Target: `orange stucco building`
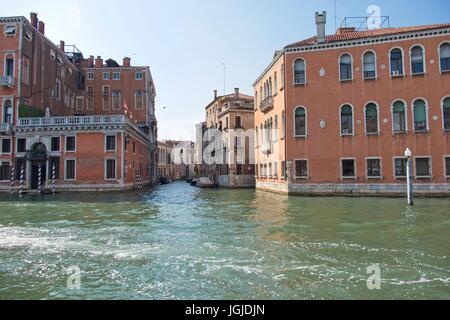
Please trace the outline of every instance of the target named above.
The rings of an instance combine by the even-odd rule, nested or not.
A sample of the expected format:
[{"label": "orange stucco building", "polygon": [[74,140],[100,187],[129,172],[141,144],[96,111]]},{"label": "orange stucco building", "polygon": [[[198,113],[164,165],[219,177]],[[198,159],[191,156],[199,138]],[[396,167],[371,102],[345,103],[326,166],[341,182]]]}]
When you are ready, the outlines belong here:
[{"label": "orange stucco building", "polygon": [[1,108],[0,127],[0,191],[18,190],[21,184],[24,191],[54,189],[63,191],[118,190],[130,189],[156,181],[157,157],[156,147],[157,125],[155,114],[155,88],[149,67],[132,66],[130,58],[124,58],[122,65],[111,59],[104,62],[101,57],[84,58],[82,53],[74,46],[67,46],[62,40],[57,46],[45,36],[45,23],[38,20],[37,14],[31,13],[29,22],[25,17],[10,17],[0,18],[0,103]]},{"label": "orange stucco building", "polygon": [[352,28],[341,28],[333,35],[325,35],[326,13],[316,13],[317,36],[289,45],[276,53],[273,61],[254,84],[256,104],[255,113],[257,177],[257,188],[291,194],[329,194],[396,195],[403,194],[406,189],[406,160],[404,154],[406,148],[412,149],[415,190],[417,194],[450,195],[450,24],[397,28],[383,28],[372,30],[359,31]]}]

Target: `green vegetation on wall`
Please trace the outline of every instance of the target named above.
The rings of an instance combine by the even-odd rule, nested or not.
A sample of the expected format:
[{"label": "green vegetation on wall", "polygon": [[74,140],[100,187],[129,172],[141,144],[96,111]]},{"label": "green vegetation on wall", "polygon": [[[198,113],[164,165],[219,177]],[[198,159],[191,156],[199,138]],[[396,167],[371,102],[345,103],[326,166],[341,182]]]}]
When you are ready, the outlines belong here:
[{"label": "green vegetation on wall", "polygon": [[35,107],[29,106],[25,104],[21,103],[19,106],[19,118],[27,118],[44,117],[44,112],[40,109]]}]

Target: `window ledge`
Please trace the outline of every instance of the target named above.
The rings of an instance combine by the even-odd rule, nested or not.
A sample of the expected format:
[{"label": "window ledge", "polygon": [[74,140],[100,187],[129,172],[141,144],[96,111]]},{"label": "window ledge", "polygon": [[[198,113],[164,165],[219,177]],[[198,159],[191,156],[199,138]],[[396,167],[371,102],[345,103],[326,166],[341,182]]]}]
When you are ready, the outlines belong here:
[{"label": "window ledge", "polygon": [[295,139],[305,139],[309,136],[305,135],[298,135],[300,136],[295,135],[294,138]]},{"label": "window ledge", "polygon": [[394,131],[393,134],[396,135],[405,135],[409,133],[409,131]]},{"label": "window ledge", "polygon": [[443,129],[443,132],[446,133],[450,133],[450,129]]},{"label": "window ledge", "polygon": [[450,73],[450,70],[441,70],[440,73],[442,74],[446,73]]},{"label": "window ledge", "polygon": [[407,178],[407,176],[395,176],[394,179],[399,180],[406,180]]},{"label": "window ledge", "polygon": [[380,136],[381,134],[381,132],[376,132],[372,133],[366,133],[366,136]]},{"label": "window ledge", "polygon": [[382,176],[367,176],[366,179],[369,180],[382,180],[385,178]]},{"label": "window ledge", "polygon": [[370,77],[366,78],[363,78],[364,81],[373,81],[378,80],[378,77]]},{"label": "window ledge", "polygon": [[294,86],[297,87],[303,87],[307,85],[307,82],[303,83],[294,83]]},{"label": "window ledge", "polygon": [[411,75],[412,77],[419,76],[424,76],[427,74],[424,72],[420,72],[422,73],[412,73]]},{"label": "window ledge", "polygon": [[350,177],[341,177],[341,180],[357,180],[357,177],[351,176],[353,177],[348,176]]},{"label": "window ledge", "polygon": [[415,179],[418,180],[428,180],[434,178],[431,176],[416,176]]},{"label": "window ledge", "polygon": [[341,137],[353,137],[356,135],[354,134],[340,134]]},{"label": "window ledge", "polygon": [[308,177],[295,177],[296,180],[304,180],[302,181],[307,180],[310,178]]},{"label": "window ledge", "polygon": [[354,79],[340,79],[340,82],[343,83],[350,83],[354,81]]},{"label": "window ledge", "polygon": [[431,130],[416,130],[415,129],[414,134],[426,134],[431,133]]},{"label": "window ledge", "polygon": [[405,75],[404,74],[396,75],[392,75],[391,73],[391,79],[404,78],[405,78]]}]

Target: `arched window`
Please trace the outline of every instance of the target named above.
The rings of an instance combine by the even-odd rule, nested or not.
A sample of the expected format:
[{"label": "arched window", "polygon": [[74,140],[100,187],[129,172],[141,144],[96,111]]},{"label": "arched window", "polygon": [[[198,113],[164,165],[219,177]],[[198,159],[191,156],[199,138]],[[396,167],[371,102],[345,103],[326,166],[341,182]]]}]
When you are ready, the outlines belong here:
[{"label": "arched window", "polygon": [[407,130],[406,125],[406,108],[404,102],[400,101],[396,101],[393,105],[392,109],[393,117],[393,129],[395,133],[399,133],[404,132]]},{"label": "arched window", "polygon": [[277,142],[278,140],[278,115],[276,115],[275,118],[274,133],[274,141]]},{"label": "arched window", "polygon": [[411,50],[411,72],[413,75],[416,74],[422,74],[425,72],[424,65],[424,55],[423,48],[420,46],[414,46]]},{"label": "arched window", "polygon": [[394,49],[390,51],[390,60],[391,76],[398,76],[403,75],[403,53],[401,49],[397,48]]},{"label": "arched window", "polygon": [[440,67],[442,72],[450,71],[450,43],[445,43],[440,46],[440,51],[439,49],[440,55]]},{"label": "arched window", "polygon": [[363,59],[363,67],[364,79],[375,79],[376,77],[376,66],[375,55],[373,52],[369,51],[364,54]]},{"label": "arched window", "polygon": [[283,140],[286,136],[286,115],[284,110],[282,113],[282,124],[281,133]]},{"label": "arched window", "polygon": [[443,114],[444,130],[449,131],[450,131],[450,97],[443,100]]},{"label": "arched window", "polygon": [[352,57],[348,54],[343,54],[340,58],[340,80],[343,81],[353,80],[352,63]]},{"label": "arched window", "polygon": [[13,109],[11,100],[6,100],[4,104],[4,108],[3,121],[4,123],[8,123],[12,124],[13,116]]},{"label": "arched window", "polygon": [[275,71],[274,80],[274,93],[277,94],[278,90],[278,79],[277,74]]},{"label": "arched window", "polygon": [[258,99],[258,91],[256,91],[255,94],[255,107],[257,105],[259,100]]},{"label": "arched window", "polygon": [[373,103],[370,103],[366,106],[365,111],[366,131],[366,133],[370,134],[377,133],[379,132],[378,123],[378,109],[377,105]]},{"label": "arched window", "polygon": [[302,137],[306,136],[306,111],[304,107],[297,107],[295,110],[295,136],[298,137]]},{"label": "arched window", "polygon": [[345,105],[341,107],[341,135],[353,135],[353,108],[349,105]]},{"label": "arched window", "polygon": [[281,88],[284,88],[285,84],[285,76],[284,63],[281,67],[280,73],[281,75]]},{"label": "arched window", "polygon": [[427,115],[426,102],[420,99],[415,101],[413,106],[414,120],[414,130],[419,132],[428,130]]},{"label": "arched window", "polygon": [[272,82],[272,78],[270,78],[269,81],[269,97],[272,97],[273,93],[272,87],[273,89]]},{"label": "arched window", "polygon": [[297,59],[294,63],[294,84],[297,85],[301,85],[306,83],[306,82],[305,61],[302,59]]}]

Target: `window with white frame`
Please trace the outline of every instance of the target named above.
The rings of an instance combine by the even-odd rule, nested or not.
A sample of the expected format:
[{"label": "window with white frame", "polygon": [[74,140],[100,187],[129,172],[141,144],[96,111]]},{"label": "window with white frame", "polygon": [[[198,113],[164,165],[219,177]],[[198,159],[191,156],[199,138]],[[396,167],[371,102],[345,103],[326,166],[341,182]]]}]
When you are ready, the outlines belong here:
[{"label": "window with white frame", "polygon": [[142,90],[136,90],[135,93],[135,109],[138,110],[142,110],[144,107],[144,91]]},{"label": "window with white frame", "polygon": [[352,59],[351,55],[347,54],[343,54],[340,58],[340,80],[343,81],[348,81],[353,79],[352,60]]},{"label": "window with white frame", "polygon": [[16,33],[16,26],[14,25],[6,25],[4,28],[4,34],[7,36],[14,36]]},{"label": "window with white frame", "polygon": [[76,160],[74,159],[66,159],[65,162],[65,169],[64,171],[65,175],[64,174],[65,180],[75,180],[76,178]]},{"label": "window with white frame", "polygon": [[431,158],[427,157],[417,157],[415,159],[416,177],[420,178],[422,177],[426,178],[431,177],[432,174],[431,169]]},{"label": "window with white frame", "polygon": [[115,90],[113,91],[112,92],[112,109],[115,110],[119,110],[121,106],[121,95],[120,91],[116,90]]},{"label": "window with white frame", "polygon": [[14,65],[15,59],[13,55],[12,54],[8,54],[6,57],[5,62],[5,76],[14,77]]},{"label": "window with white frame", "polygon": [[294,63],[294,84],[297,85],[302,85],[306,83],[306,70],[305,61],[302,59],[297,59]]},{"label": "window with white frame", "polygon": [[51,152],[60,152],[60,137],[52,137],[51,140]]},{"label": "window with white frame", "polygon": [[25,153],[26,151],[26,138],[19,138],[15,141],[17,141],[16,148],[17,153]]},{"label": "window with white frame", "polygon": [[76,97],[76,110],[78,111],[82,111],[84,107],[84,97],[80,96]]},{"label": "window with white frame", "polygon": [[112,152],[116,151],[116,136],[114,135],[107,135],[106,138],[106,144],[105,148],[107,152]]},{"label": "window with white frame", "polygon": [[308,178],[308,161],[306,160],[295,160],[295,175],[297,179],[304,179]]},{"label": "window with white frame", "polygon": [[407,170],[408,162],[406,158],[400,157],[394,159],[394,167],[395,177],[398,178],[406,178],[407,176]]},{"label": "window with white frame", "polygon": [[403,52],[400,48],[396,48],[390,51],[390,60],[391,76],[401,76],[404,74],[403,67]]},{"label": "window with white frame", "polygon": [[4,100],[3,113],[3,123],[7,123],[12,124],[13,120],[13,111],[12,100],[8,99],[6,100]]},{"label": "window with white frame", "polygon": [[108,180],[115,180],[116,178],[116,160],[114,159],[106,159],[105,162],[105,179]]},{"label": "window with white frame", "polygon": [[87,75],[88,80],[92,81],[93,79],[94,81],[94,72],[88,72]]},{"label": "window with white frame", "polygon": [[450,97],[445,99],[444,98],[442,107],[443,109],[443,120],[444,130],[446,131],[450,131]]},{"label": "window with white frame", "polygon": [[425,72],[424,61],[424,52],[422,47],[420,46],[414,46],[411,50],[411,72],[413,75],[422,74]]},{"label": "window with white frame", "polygon": [[113,75],[113,80],[120,80],[120,73],[118,72],[114,72]]},{"label": "window with white frame", "polygon": [[135,79],[138,80],[143,80],[143,72],[136,72],[135,75]]},{"label": "window with white frame", "polygon": [[426,103],[423,99],[419,99],[414,102],[413,106],[414,124],[414,130],[417,132],[423,132],[428,130],[428,120]]},{"label": "window with white frame", "polygon": [[109,110],[110,108],[110,87],[108,86],[103,86],[102,89],[102,104],[103,110]]},{"label": "window with white frame", "polygon": [[342,159],[341,162],[341,174],[343,178],[355,178],[356,176],[356,169],[355,160],[353,159]]},{"label": "window with white frame", "polygon": [[108,72],[103,72],[103,80],[107,81],[110,80],[110,73]]},{"label": "window with white frame", "polygon": [[365,115],[366,133],[369,134],[374,134],[379,133],[378,109],[378,106],[374,103],[369,103],[365,108]]},{"label": "window with white frame", "polygon": [[445,43],[441,45],[439,49],[440,57],[440,66],[441,72],[445,72],[450,71],[450,43]]},{"label": "window with white frame", "polygon": [[363,59],[363,75],[365,80],[375,79],[376,77],[376,60],[374,52],[370,51],[369,51],[364,54]]},{"label": "window with white frame", "polygon": [[12,150],[11,149],[11,139],[7,138],[3,138],[5,139],[1,139],[1,154],[11,154]]},{"label": "window with white frame", "polygon": [[445,157],[445,173],[446,177],[450,177],[450,156],[446,156],[448,157]]},{"label": "window with white frame", "polygon": [[295,110],[295,136],[298,137],[305,137],[307,133],[306,128],[306,109],[303,107],[297,107]]},{"label": "window with white frame", "polygon": [[382,176],[381,169],[381,159],[377,158],[370,158],[368,159],[367,160],[367,177],[372,178],[379,178]]},{"label": "window with white frame", "polygon": [[341,107],[340,115],[341,127],[341,135],[353,135],[353,108],[349,105],[345,105]]},{"label": "window with white frame", "polygon": [[394,133],[402,133],[406,132],[407,128],[406,127],[406,107],[404,102],[400,101],[395,101],[392,108],[393,118],[393,129]]},{"label": "window with white frame", "polygon": [[65,141],[65,151],[68,152],[75,152],[76,150],[76,137],[74,136],[66,136]]},{"label": "window with white frame", "polygon": [[94,86],[87,86],[87,110],[94,110],[94,94],[95,96],[94,90]]}]

